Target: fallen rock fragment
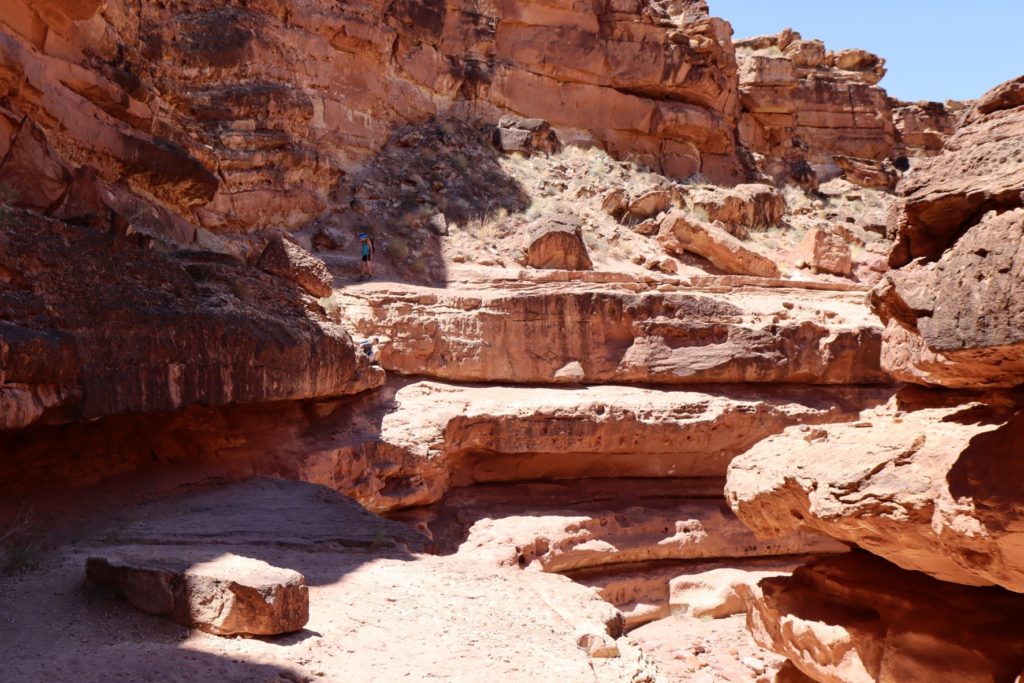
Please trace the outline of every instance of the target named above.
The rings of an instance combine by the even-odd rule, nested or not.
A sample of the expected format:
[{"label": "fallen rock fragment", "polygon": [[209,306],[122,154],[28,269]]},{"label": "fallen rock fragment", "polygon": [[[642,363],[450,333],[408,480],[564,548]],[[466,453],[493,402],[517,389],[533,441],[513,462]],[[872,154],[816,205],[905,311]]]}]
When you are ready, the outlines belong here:
[{"label": "fallen rock fragment", "polygon": [[[684,190],[676,185],[668,187],[653,187],[637,192],[632,192],[624,188],[614,190],[606,195],[602,203],[602,209],[617,220],[625,224],[638,225],[674,207],[681,208],[684,202]],[[645,234],[641,228],[641,234]]]},{"label": "fallen rock fragment", "polygon": [[304,577],[297,572],[272,566],[260,560],[227,554],[209,560],[199,552],[176,549],[174,556],[161,554],[161,549],[134,548],[128,551],[88,559],[86,565],[87,584],[111,591],[146,613],[167,617],[183,625],[218,635],[276,635],[301,630],[309,619],[309,596]]},{"label": "fallen rock fragment", "polygon": [[593,270],[593,265],[582,237],[582,221],[577,217],[565,214],[555,214],[536,220],[529,228],[529,241],[526,251],[526,265],[539,269],[577,270]]},{"label": "fallen rock fragment", "polygon": [[262,270],[272,275],[293,281],[314,297],[327,297],[332,293],[333,278],[324,262],[295,243],[282,237],[277,237],[268,243],[257,265]]},{"label": "fallen rock fragment", "polygon": [[528,156],[535,153],[551,154],[559,151],[561,147],[559,140],[548,122],[542,119],[523,118],[509,115],[501,118],[495,131],[495,143],[501,151],[508,153],[517,152]]},{"label": "fallen rock fragment", "polygon": [[787,208],[786,202],[782,195],[775,187],[764,184],[745,184],[730,188],[706,187],[692,193],[691,200],[695,209],[704,211],[708,217],[708,223],[719,221],[731,229],[744,229],[755,230],[764,229],[778,225],[782,220]]},{"label": "fallen rock fragment", "polygon": [[797,260],[819,272],[823,272],[843,277],[848,277],[854,272],[850,247],[844,239],[836,234],[815,228],[807,233],[797,251]]},{"label": "fallen rock fragment", "polygon": [[862,187],[889,191],[893,191],[900,179],[900,174],[890,161],[886,160],[880,161],[837,155],[833,159],[837,166],[842,170],[844,178],[850,182]]},{"label": "fallen rock fragment", "polygon": [[662,222],[657,239],[667,251],[678,254],[689,252],[704,257],[716,267],[727,273],[772,278],[779,278],[780,272],[774,261],[748,247],[723,229],[710,224],[695,221],[681,211],[671,212]]}]

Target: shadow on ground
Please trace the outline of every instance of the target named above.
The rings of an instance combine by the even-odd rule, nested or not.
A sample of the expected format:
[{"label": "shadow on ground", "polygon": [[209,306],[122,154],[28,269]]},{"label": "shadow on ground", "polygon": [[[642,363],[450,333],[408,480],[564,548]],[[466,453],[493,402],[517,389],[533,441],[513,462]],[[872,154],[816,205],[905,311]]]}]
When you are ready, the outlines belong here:
[{"label": "shadow on ground", "polygon": [[333,198],[339,209],[322,218],[315,227],[314,245],[320,249],[342,256],[334,259],[329,252],[325,258],[343,278],[356,276],[359,263],[359,231],[371,233],[377,250],[375,267],[380,275],[418,284],[443,285],[448,277],[441,253],[442,237],[450,231],[483,224],[492,217],[524,212],[531,202],[521,185],[504,171],[499,163],[500,153],[492,142],[493,126],[466,123],[457,119],[432,119],[394,129],[382,149],[361,170],[341,179]]}]

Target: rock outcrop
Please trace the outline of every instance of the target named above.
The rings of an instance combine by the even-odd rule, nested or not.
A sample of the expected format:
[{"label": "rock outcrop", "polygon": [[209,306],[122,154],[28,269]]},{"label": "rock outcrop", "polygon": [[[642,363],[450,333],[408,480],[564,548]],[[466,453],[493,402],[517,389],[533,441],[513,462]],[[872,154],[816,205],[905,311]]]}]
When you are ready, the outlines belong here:
[{"label": "rock outcrop", "polygon": [[883,362],[888,371],[902,381],[959,388],[983,388],[1013,387],[1024,383],[1024,250],[1024,208],[1003,213],[989,212],[937,260],[929,263],[917,261],[887,274],[871,295],[873,305],[887,326],[884,337]]},{"label": "rock outcrop", "polygon": [[22,212],[12,213],[0,236],[0,424],[3,429],[22,427],[41,420],[50,422],[93,418],[117,413],[171,410],[198,403],[211,405],[320,397],[358,392],[383,382],[383,373],[359,357],[348,333],[328,319],[317,303],[292,283],[264,274],[216,254],[188,252],[166,255],[153,250],[145,237],[127,238]]},{"label": "rock outcrop", "polygon": [[587,384],[648,382],[665,384],[763,382],[830,384],[887,383],[889,378],[878,368],[880,330],[859,304],[863,294],[792,289],[785,292],[742,287],[729,291],[691,286],[670,291],[639,291],[628,283],[551,282],[534,285],[522,281],[496,289],[487,284],[451,285],[444,291],[397,285],[350,288],[336,293],[357,335],[386,337],[380,363],[389,371],[449,380],[530,383],[556,383],[556,374],[569,363],[580,363]]},{"label": "rock outcrop", "polygon": [[885,409],[864,411],[858,421],[838,425],[793,427],[758,444],[730,464],[726,493],[739,518],[764,538],[806,527],[855,544],[904,568],[923,572],[945,581],[977,586],[996,585],[1024,593],[1024,558],[1020,528],[1023,505],[1015,483],[1022,465],[1018,456],[1024,437],[1020,397],[1013,394],[974,395],[914,389],[902,391]]},{"label": "rock outcrop", "polygon": [[926,160],[900,186],[901,204],[890,228],[895,240],[889,263],[903,267],[888,274],[872,293],[872,306],[886,324],[885,365],[900,380],[959,388],[1011,387],[1024,383],[1022,307],[1020,294],[1024,285],[1020,245],[1024,232],[1024,199],[1024,161],[1020,132],[1024,123],[1024,103],[1019,80],[998,87],[979,99],[965,115],[965,125],[949,140],[943,154]]},{"label": "rock outcrop", "polygon": [[791,578],[769,578],[761,581],[748,597],[748,624],[758,643],[788,657],[798,670],[820,683],[896,683],[952,679],[968,682],[1013,681],[1024,668],[1024,632],[1017,616],[1024,605],[1024,596],[989,590],[950,585],[912,572],[904,571],[869,555],[858,553],[818,561],[796,570]]},{"label": "rock outcrop", "polygon": [[1024,189],[1024,143],[1021,131],[1024,127],[1024,97],[1020,89],[1021,78],[996,87],[977,100],[964,115],[962,125],[947,142],[941,155],[923,160],[903,182],[898,189],[903,198],[899,212],[890,228],[895,242],[889,260],[892,267],[900,267],[919,257],[935,259],[982,216],[991,210],[1004,211],[1022,206],[1021,193]]},{"label": "rock outcrop", "polygon": [[127,551],[119,549],[110,555],[89,558],[86,563],[86,579],[92,587],[109,591],[126,600],[143,612],[168,617],[184,625],[218,635],[278,635],[300,630],[307,623],[309,616],[308,588],[302,575],[297,572],[272,566],[263,561],[228,554],[211,560],[205,553],[193,553],[134,548]]},{"label": "rock outcrop", "polygon": [[959,119],[967,105],[961,102],[949,101],[945,103],[931,102],[908,103],[897,101],[891,101],[896,130],[905,153],[912,157],[924,157],[935,156],[941,152],[947,139],[956,132]]},{"label": "rock outcrop", "polygon": [[820,41],[802,39],[799,34],[788,29],[775,36],[761,36],[737,41],[741,111],[739,129],[740,142],[758,156],[758,167],[777,181],[794,181],[810,187],[839,174],[832,157],[838,155],[881,161],[892,156],[898,143],[888,96],[877,84],[885,73],[884,59],[860,50],[828,51]]}]

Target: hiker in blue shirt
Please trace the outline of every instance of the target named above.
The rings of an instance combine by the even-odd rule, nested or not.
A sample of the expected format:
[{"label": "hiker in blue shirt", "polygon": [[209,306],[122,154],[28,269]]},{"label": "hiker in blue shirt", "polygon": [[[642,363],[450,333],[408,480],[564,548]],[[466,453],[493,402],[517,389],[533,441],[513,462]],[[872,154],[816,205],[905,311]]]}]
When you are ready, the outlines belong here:
[{"label": "hiker in blue shirt", "polygon": [[361,256],[361,272],[359,278],[360,280],[369,279],[373,276],[371,261],[375,251],[373,240],[366,231],[359,233]]}]

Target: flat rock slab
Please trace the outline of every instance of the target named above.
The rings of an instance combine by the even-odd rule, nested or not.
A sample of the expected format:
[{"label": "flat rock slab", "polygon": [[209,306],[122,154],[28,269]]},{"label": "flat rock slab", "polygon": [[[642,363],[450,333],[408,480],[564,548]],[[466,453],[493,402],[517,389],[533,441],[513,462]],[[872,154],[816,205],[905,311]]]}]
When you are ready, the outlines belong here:
[{"label": "flat rock slab", "polygon": [[309,594],[304,577],[296,571],[275,567],[265,562],[228,553],[213,559],[204,559],[199,553],[178,551],[171,555],[167,549],[157,548],[127,548],[102,557],[90,557],[86,562],[86,574],[89,584],[112,591],[143,612],[168,617],[184,625],[219,635],[276,635],[300,630],[309,619]]}]

